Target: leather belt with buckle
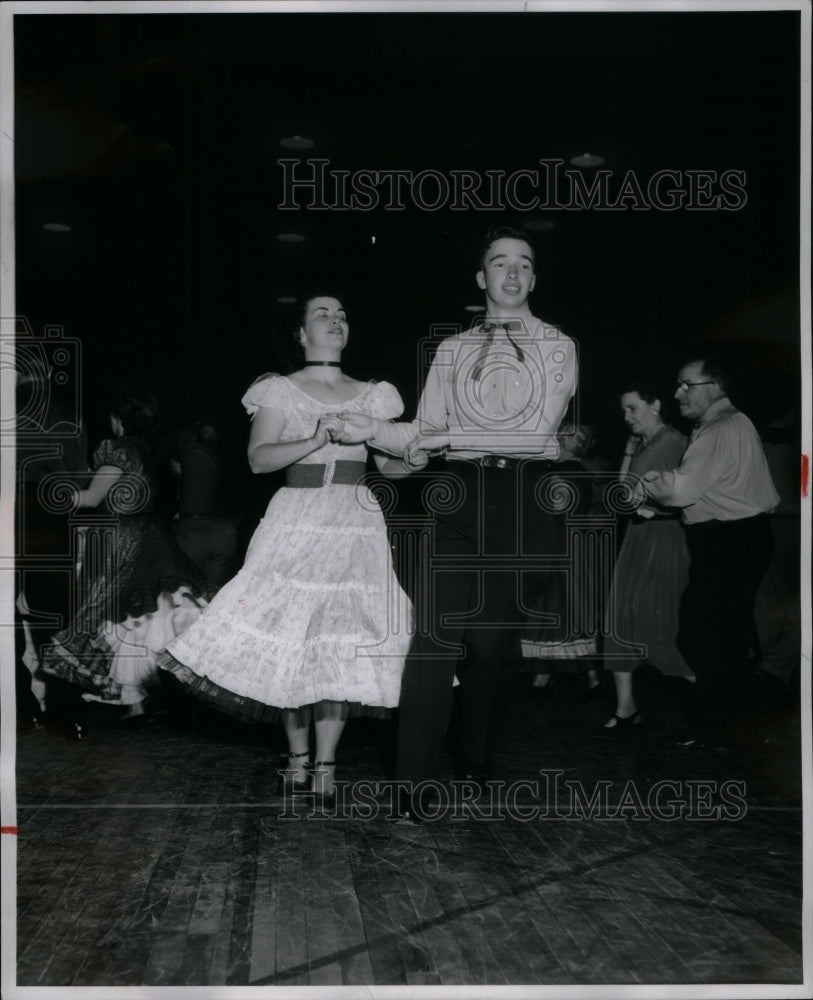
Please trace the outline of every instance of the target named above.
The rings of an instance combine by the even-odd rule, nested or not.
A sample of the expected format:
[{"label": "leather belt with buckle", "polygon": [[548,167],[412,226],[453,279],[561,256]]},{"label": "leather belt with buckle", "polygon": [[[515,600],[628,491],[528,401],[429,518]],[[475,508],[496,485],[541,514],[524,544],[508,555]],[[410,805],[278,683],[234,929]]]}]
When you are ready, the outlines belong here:
[{"label": "leather belt with buckle", "polygon": [[539,467],[552,468],[556,463],[551,459],[536,459],[522,458],[494,455],[483,455],[475,458],[459,459],[446,458],[451,464],[463,466],[470,463],[476,464],[482,467],[506,470],[511,470],[532,465],[537,471]]},{"label": "leather belt with buckle", "polygon": [[509,469],[514,469],[520,464],[520,460],[511,457],[492,455],[482,455],[477,460],[478,464],[486,468]]}]

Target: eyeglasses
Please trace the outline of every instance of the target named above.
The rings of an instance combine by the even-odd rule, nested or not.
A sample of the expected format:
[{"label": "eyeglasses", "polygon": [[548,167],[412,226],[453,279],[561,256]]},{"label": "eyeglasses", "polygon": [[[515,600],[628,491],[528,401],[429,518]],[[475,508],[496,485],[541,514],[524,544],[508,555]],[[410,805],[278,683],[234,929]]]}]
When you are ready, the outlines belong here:
[{"label": "eyeglasses", "polygon": [[677,383],[676,386],[676,391],[681,391],[688,392],[690,388],[697,386],[716,384],[715,380],[696,382],[689,382],[684,380]]}]

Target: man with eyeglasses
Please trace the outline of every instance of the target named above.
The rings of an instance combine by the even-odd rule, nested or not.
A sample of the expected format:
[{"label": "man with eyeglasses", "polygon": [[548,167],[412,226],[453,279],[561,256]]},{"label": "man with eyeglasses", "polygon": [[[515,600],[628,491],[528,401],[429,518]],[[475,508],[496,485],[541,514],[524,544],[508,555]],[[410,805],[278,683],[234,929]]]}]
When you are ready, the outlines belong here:
[{"label": "man with eyeglasses", "polygon": [[679,372],[675,395],[682,415],[697,423],[679,468],[671,471],[646,473],[638,486],[641,503],[648,496],[667,506],[681,508],[691,557],[690,578],[681,601],[678,646],[697,677],[695,730],[678,743],[687,748],[730,746],[733,726],[732,705],[749,700],[753,687],[745,671],[753,628],[754,597],[770,560],[773,544],[768,515],[779,502],[758,433],[747,416],[734,407],[729,398],[730,375],[708,358],[699,358],[686,363]]}]

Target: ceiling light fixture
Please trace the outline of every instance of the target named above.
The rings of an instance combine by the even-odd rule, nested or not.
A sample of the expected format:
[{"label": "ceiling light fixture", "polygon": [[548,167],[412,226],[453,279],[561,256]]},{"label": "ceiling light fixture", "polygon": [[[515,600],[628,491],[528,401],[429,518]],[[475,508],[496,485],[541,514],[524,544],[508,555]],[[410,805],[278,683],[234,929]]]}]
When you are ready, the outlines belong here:
[{"label": "ceiling light fixture", "polygon": [[477,304],[473,305],[466,305],[463,310],[470,313],[484,313],[484,306],[481,304]]},{"label": "ceiling light fixture", "polygon": [[299,243],[304,242],[305,238],[303,234],[290,232],[278,234],[277,239],[278,241],[286,243]]},{"label": "ceiling light fixture", "polygon": [[72,228],[69,224],[55,223],[45,223],[42,228],[48,231],[61,233],[72,232]]},{"label": "ceiling light fixture", "polygon": [[296,303],[297,299],[291,296],[280,296],[275,300],[279,303],[284,304],[292,304]]},{"label": "ceiling light fixture", "polygon": [[604,156],[588,153],[583,153],[585,154],[578,155],[570,159],[570,163],[577,167],[597,167],[601,165],[605,162]]},{"label": "ceiling light fixture", "polygon": [[315,145],[314,140],[297,134],[292,136],[286,137],[281,140],[280,144],[283,148],[293,150],[307,150],[312,149]]},{"label": "ceiling light fixture", "polygon": [[543,232],[552,230],[554,227],[554,223],[547,219],[530,219],[523,223],[523,227],[526,231],[533,232]]}]

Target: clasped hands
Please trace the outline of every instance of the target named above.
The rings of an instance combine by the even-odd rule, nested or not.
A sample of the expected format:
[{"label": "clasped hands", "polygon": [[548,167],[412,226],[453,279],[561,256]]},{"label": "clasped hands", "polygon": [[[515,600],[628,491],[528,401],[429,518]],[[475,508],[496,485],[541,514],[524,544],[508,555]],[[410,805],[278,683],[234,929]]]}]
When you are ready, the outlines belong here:
[{"label": "clasped hands", "polygon": [[[319,427],[323,429],[331,442],[346,444],[359,444],[370,440],[375,437],[379,429],[379,420],[361,413],[344,411],[336,414],[330,414],[320,420]],[[407,446],[402,457],[403,465],[411,471],[420,470],[428,464],[430,456],[446,447],[447,443],[441,435],[416,435]]]},{"label": "clasped hands", "polygon": [[642,477],[626,476],[626,484],[629,491],[629,503],[630,507],[636,509],[638,513],[645,517],[651,517],[654,513],[654,511],[645,512],[649,509],[645,505],[649,497],[645,487],[645,481]]},{"label": "clasped hands", "polygon": [[377,421],[363,414],[345,411],[337,413],[329,413],[319,419],[314,437],[320,445],[330,442],[344,444],[357,444],[365,442],[374,436],[376,429]]}]

